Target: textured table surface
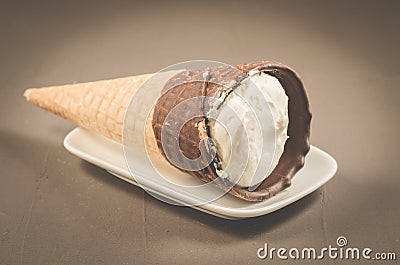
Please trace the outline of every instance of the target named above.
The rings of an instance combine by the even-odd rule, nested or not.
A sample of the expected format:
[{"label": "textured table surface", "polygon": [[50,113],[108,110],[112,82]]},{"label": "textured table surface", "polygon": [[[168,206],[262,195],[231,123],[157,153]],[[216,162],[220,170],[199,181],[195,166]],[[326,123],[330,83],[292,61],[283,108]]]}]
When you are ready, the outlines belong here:
[{"label": "textured table surface", "polygon": [[[24,2],[0,2],[0,250],[0,264],[261,264],[284,263],[288,261],[258,259],[256,251],[266,243],[272,247],[310,247],[321,248],[329,244],[336,245],[337,236],[346,236],[349,246],[370,247],[375,251],[400,252],[399,210],[400,172],[398,136],[400,107],[400,67],[399,3],[395,1],[345,1],[341,2],[307,1],[213,2],[215,1],[143,3],[125,2]],[[230,63],[236,63],[266,59],[280,61],[295,68],[303,78],[307,88],[313,114],[312,143],[333,155],[338,160],[338,173],[327,185],[292,205],[266,216],[237,221],[223,220],[189,208],[173,206],[158,201],[140,189],[121,181],[102,170],[71,155],[62,146],[63,138],[75,125],[26,103],[22,95],[25,88],[112,78],[156,71],[171,64],[190,59],[209,59]],[[319,264],[337,262],[327,258]],[[347,260],[339,260],[340,264],[353,263]],[[395,264],[392,260],[382,264]]]}]

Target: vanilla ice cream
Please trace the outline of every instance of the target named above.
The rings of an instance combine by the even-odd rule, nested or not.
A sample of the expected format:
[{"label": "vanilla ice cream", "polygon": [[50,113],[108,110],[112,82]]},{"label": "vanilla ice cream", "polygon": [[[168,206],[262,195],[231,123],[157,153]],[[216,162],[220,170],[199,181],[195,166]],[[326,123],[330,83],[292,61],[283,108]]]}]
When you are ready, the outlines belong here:
[{"label": "vanilla ice cream", "polygon": [[278,79],[264,72],[258,72],[243,80],[240,85],[226,97],[223,104],[213,111],[212,117],[209,122],[210,135],[217,147],[217,152],[220,162],[218,166],[217,173],[220,177],[226,177],[240,187],[253,187],[265,179],[272,171],[276,166],[284,150],[284,146],[288,137],[287,132],[289,120],[288,115],[288,99],[283,88]]}]

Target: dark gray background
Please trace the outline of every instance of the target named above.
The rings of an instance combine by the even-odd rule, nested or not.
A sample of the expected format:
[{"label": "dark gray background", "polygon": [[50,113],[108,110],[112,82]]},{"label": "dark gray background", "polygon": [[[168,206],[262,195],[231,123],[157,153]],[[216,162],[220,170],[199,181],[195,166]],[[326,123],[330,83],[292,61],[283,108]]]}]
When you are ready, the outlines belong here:
[{"label": "dark gray background", "polygon": [[[0,3],[0,264],[265,264],[274,262],[257,260],[256,250],[266,242],[275,247],[321,247],[334,243],[338,235],[346,236],[351,246],[370,247],[377,251],[396,251],[399,257],[399,134],[400,36],[399,1],[259,1],[239,1],[215,3],[211,1],[155,2],[112,2],[50,1],[46,2],[10,1]],[[227,221],[187,208],[182,208],[159,202],[144,192],[71,155],[62,146],[63,138],[75,125],[26,103],[22,95],[26,88],[119,77],[156,71],[171,64],[190,59],[208,59],[231,63],[265,60],[280,61],[295,68],[303,78],[307,87],[313,114],[312,143],[334,155],[340,167],[335,178],[322,188],[296,203],[269,215],[240,221]],[[316,263],[333,263],[330,259]]]}]

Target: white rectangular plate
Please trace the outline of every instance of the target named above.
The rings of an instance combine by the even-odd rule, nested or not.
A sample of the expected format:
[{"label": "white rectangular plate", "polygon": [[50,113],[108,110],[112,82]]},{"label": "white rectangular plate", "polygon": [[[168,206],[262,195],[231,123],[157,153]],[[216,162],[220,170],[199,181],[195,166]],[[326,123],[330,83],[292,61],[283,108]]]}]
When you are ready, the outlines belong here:
[{"label": "white rectangular plate", "polygon": [[[288,205],[298,200],[314,191],[323,185],[333,177],[337,169],[337,163],[330,155],[312,145],[310,151],[306,158],[305,166],[296,175],[293,179],[291,187],[279,193],[275,196],[263,202],[248,202],[237,198],[229,194],[226,194],[218,199],[209,203],[192,207],[201,211],[220,217],[227,219],[238,219],[258,216],[270,213]],[[71,131],[64,140],[64,145],[66,149],[75,155],[87,161],[108,171],[112,174],[132,184],[138,185],[131,176],[126,164],[122,145],[118,143],[78,127]],[[192,199],[179,194],[173,193],[168,189],[161,186],[156,183],[148,182],[145,189],[157,194],[169,200],[184,204]]]}]

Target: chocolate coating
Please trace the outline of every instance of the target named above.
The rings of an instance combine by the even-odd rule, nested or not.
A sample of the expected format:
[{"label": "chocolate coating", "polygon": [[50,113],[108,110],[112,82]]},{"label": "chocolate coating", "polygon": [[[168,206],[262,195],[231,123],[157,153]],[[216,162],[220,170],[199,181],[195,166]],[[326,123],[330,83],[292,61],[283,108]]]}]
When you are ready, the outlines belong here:
[{"label": "chocolate coating", "polygon": [[[275,62],[263,61],[260,62],[195,70],[187,70],[179,73],[168,81],[154,108],[152,125],[159,149],[177,168],[188,168],[187,161],[181,159],[180,152],[189,159],[198,161],[200,170],[192,171],[185,171],[195,175],[205,182],[215,180],[216,185],[220,188],[239,198],[249,201],[262,201],[271,197],[290,186],[292,178],[304,165],[306,155],[310,148],[310,131],[311,115],[307,95],[303,84],[297,73],[287,66]],[[289,99],[288,106],[289,123],[288,128],[288,139],[285,144],[283,153],[276,167],[271,173],[256,189],[244,188],[232,186],[229,180],[218,177],[216,169],[219,159],[213,150],[213,143],[205,140],[210,136],[208,128],[207,112],[213,105],[210,99],[220,99],[222,103],[226,96],[238,86],[242,80],[248,77],[249,71],[264,71],[277,78],[283,87]],[[195,102],[178,114],[170,112],[178,105],[188,99],[203,96],[207,97],[203,102]],[[179,140],[173,133],[180,129]],[[180,151],[176,149],[175,141],[179,141]],[[174,122],[168,122],[169,126],[165,126],[166,117]],[[174,127],[174,124],[184,124],[181,128]],[[200,148],[204,148],[207,152],[200,153]],[[187,121],[189,117],[195,117]],[[163,142],[161,134],[163,130]],[[215,163],[209,163],[210,159]]]}]

